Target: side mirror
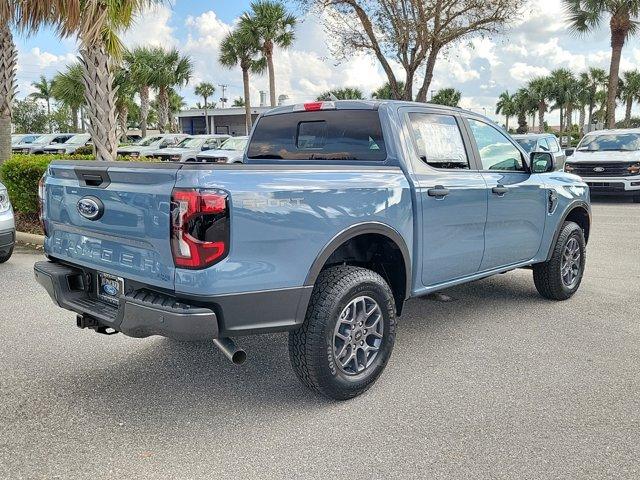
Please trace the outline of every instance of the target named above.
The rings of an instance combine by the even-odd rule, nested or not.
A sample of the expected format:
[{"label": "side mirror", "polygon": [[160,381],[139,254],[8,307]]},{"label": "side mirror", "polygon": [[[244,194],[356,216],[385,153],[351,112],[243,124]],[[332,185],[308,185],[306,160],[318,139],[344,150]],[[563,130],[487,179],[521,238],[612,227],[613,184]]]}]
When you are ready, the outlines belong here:
[{"label": "side mirror", "polygon": [[531,172],[535,174],[552,172],[556,169],[555,160],[552,154],[548,152],[533,152],[530,154],[531,168]]}]

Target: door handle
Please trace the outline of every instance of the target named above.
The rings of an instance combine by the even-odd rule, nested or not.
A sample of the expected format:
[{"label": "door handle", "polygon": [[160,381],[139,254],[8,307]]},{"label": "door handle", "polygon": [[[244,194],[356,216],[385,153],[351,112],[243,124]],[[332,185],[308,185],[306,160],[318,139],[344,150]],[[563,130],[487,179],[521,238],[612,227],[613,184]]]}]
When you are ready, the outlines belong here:
[{"label": "door handle", "polygon": [[439,198],[445,197],[445,196],[449,194],[449,189],[446,188],[440,185],[438,185],[433,188],[429,188],[427,191],[428,196]]},{"label": "door handle", "polygon": [[493,193],[499,196],[503,196],[504,194],[508,193],[509,189],[508,188],[503,186],[504,185],[498,185],[494,187],[493,186],[492,191]]}]

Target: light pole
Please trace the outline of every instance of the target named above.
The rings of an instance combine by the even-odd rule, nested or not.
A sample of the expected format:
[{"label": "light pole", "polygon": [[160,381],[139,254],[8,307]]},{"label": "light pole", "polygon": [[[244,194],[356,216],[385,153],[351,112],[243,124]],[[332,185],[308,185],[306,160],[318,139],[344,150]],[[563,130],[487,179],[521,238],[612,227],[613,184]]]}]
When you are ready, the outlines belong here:
[{"label": "light pole", "polygon": [[221,87],[222,91],[222,95],[220,99],[222,106],[221,108],[225,108],[227,100],[226,95],[226,90],[228,86],[227,84],[220,84],[217,86]]}]

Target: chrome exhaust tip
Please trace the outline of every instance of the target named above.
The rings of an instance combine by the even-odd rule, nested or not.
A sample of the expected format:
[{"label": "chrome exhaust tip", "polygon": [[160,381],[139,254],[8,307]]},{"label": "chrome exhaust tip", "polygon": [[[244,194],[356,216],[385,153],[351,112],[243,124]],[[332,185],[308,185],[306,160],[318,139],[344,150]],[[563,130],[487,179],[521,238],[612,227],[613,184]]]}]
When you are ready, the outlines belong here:
[{"label": "chrome exhaust tip", "polygon": [[232,339],[227,337],[220,338],[214,338],[213,341],[214,343],[222,352],[233,364],[238,365],[243,364],[246,360],[247,356],[245,351],[238,347]]}]

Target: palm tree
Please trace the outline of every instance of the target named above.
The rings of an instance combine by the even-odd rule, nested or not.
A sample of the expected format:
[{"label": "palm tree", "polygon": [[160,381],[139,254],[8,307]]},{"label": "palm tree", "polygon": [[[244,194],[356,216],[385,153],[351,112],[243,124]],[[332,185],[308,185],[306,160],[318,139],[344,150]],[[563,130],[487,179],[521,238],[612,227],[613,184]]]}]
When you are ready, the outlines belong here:
[{"label": "palm tree", "polygon": [[78,131],[78,112],[85,103],[85,87],[83,75],[83,69],[79,62],[68,66],[65,71],[57,73],[52,80],[52,97],[70,109],[71,115],[71,124],[74,131]]},{"label": "palm tree", "polygon": [[[51,115],[51,105],[50,103],[53,96],[52,93],[52,82],[48,81],[44,75],[41,75],[39,80],[30,84],[37,90],[29,95],[30,97],[38,100],[45,100],[47,107],[47,116],[50,117]],[[49,132],[52,132],[51,120],[49,120]]]},{"label": "palm tree", "polygon": [[285,5],[279,1],[267,0],[257,0],[251,3],[251,12],[245,12],[241,18],[239,27],[247,33],[260,48],[266,60],[269,80],[270,101],[271,107],[276,107],[276,93],[273,57],[274,46],[285,49],[289,47],[295,38],[294,29],[297,22],[296,17],[287,12]]},{"label": "palm tree", "polygon": [[154,87],[158,90],[158,128],[160,132],[164,132],[169,118],[169,111],[170,107],[169,98],[169,89],[186,85],[192,74],[193,68],[190,57],[181,55],[177,49],[174,48],[168,51],[163,50],[161,55],[159,54],[157,59],[159,62],[156,66],[156,70]]},{"label": "palm tree", "polygon": [[525,88],[520,88],[514,95],[513,101],[518,121],[518,127],[515,133],[522,134],[528,132],[527,119],[527,114],[533,109],[537,109],[537,103],[534,98],[532,98],[529,91]]},{"label": "palm tree", "polygon": [[203,97],[204,103],[204,109],[206,128],[206,133],[210,133],[210,126],[208,118],[208,98],[213,96],[215,92],[215,86],[208,82],[202,82],[195,87],[194,91],[196,95]]},{"label": "palm tree", "polygon": [[548,102],[550,101],[552,94],[553,86],[548,77],[536,77],[528,83],[527,88],[531,97],[537,106],[538,121],[541,132],[544,124],[544,116],[548,108]]},{"label": "palm tree", "polygon": [[125,138],[128,130],[128,122],[129,112],[132,108],[132,104],[134,103],[135,85],[133,82],[129,71],[124,68],[119,68],[114,75],[114,84],[116,88],[116,106],[117,118],[119,129],[119,137],[121,140]]},{"label": "palm tree", "polygon": [[134,84],[140,99],[140,127],[142,137],[146,137],[150,103],[149,95],[151,86],[156,83],[156,65],[161,61],[157,59],[162,53],[161,49],[157,48],[143,47],[136,47],[131,52],[126,52],[124,57],[126,69],[128,70],[131,78],[131,82]]},{"label": "palm tree", "polygon": [[453,88],[444,88],[437,91],[431,99],[430,103],[438,104],[443,105],[454,107],[458,107],[459,103],[461,99],[461,92]]},{"label": "palm tree", "polygon": [[232,106],[235,107],[241,107],[245,106],[245,102],[243,98],[241,97],[237,97],[233,102]]},{"label": "palm tree", "polygon": [[596,96],[597,92],[607,84],[607,75],[606,71],[600,68],[590,67],[588,71],[581,74],[581,79],[586,85],[587,92],[585,92],[588,108],[588,116],[587,121],[590,126],[593,122],[593,115],[597,100]]},{"label": "palm tree", "polygon": [[623,79],[621,83],[620,97],[625,105],[625,126],[629,128],[631,120],[631,114],[633,103],[640,100],[640,72],[637,70],[631,70],[623,73]]},{"label": "palm tree", "polygon": [[607,115],[606,124],[607,128],[615,128],[615,113],[621,55],[622,49],[627,39],[638,31],[638,18],[640,14],[640,0],[563,0],[569,19],[571,29],[579,34],[586,34],[596,29],[607,19],[609,19],[611,46],[612,51],[610,63],[607,102]]},{"label": "palm tree", "polygon": [[176,115],[187,107],[184,97],[180,96],[173,88],[170,88],[168,92],[169,103],[168,115],[169,125],[171,131],[177,131]]},{"label": "palm tree", "polygon": [[580,107],[580,83],[572,73],[567,77],[567,81],[565,91],[565,101],[566,121],[567,131],[571,132],[573,125],[573,110]]},{"label": "palm tree", "polygon": [[56,25],[61,36],[76,36],[79,42],[79,50],[85,85],[85,96],[89,121],[88,127],[96,152],[96,160],[115,160],[118,144],[117,138],[116,99],[114,83],[114,63],[122,58],[124,48],[117,34],[130,27],[137,13],[144,7],[161,0],[50,0],[46,1],[32,2],[34,8]]},{"label": "palm tree", "polygon": [[[387,99],[395,99],[392,89],[388,81],[381,86],[371,94],[371,98],[380,100]],[[405,88],[405,85],[403,81],[397,81],[398,91],[403,92]]]},{"label": "palm tree", "polygon": [[554,102],[553,109],[558,109],[560,114],[560,136],[563,135],[566,117],[566,110],[569,86],[572,80],[573,75],[571,71],[565,68],[560,68],[551,72],[549,76],[549,80],[552,86],[550,98]]},{"label": "palm tree", "polygon": [[496,104],[495,114],[501,114],[505,116],[505,128],[508,132],[509,128],[509,118],[517,113],[515,103],[515,95],[511,95],[508,91],[503,91],[500,95]]},{"label": "palm tree", "polygon": [[238,29],[226,35],[221,44],[219,60],[220,64],[228,68],[232,68],[239,65],[242,72],[245,107],[245,120],[247,132],[250,132],[252,123],[250,101],[249,76],[250,72],[257,73],[263,72],[265,67],[265,62],[264,58],[259,58],[260,50],[251,37],[244,29]]},{"label": "palm tree", "polygon": [[319,101],[328,101],[332,99],[332,95],[336,98],[340,100],[359,100],[364,99],[363,93],[359,88],[355,87],[342,87],[344,88],[335,89],[327,91],[319,95],[316,100]]}]

